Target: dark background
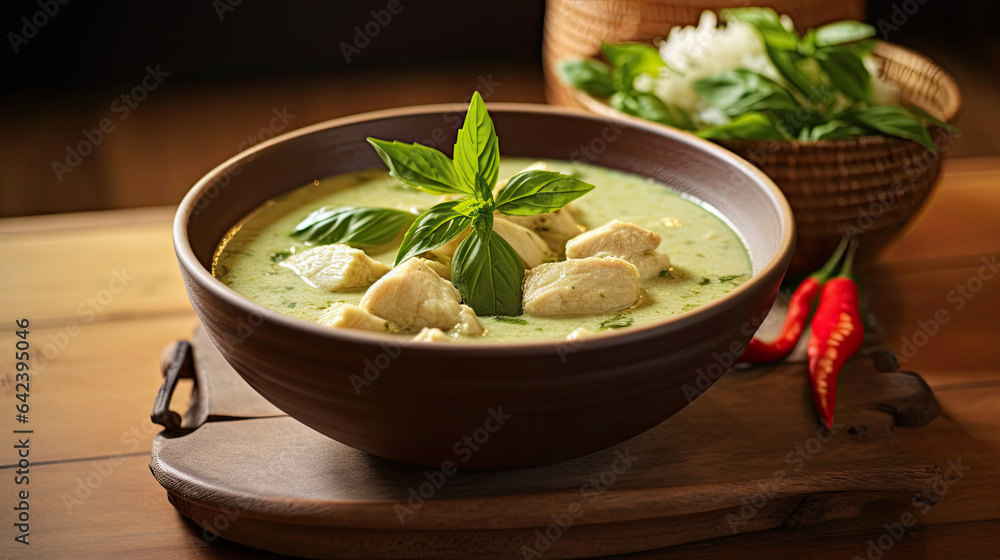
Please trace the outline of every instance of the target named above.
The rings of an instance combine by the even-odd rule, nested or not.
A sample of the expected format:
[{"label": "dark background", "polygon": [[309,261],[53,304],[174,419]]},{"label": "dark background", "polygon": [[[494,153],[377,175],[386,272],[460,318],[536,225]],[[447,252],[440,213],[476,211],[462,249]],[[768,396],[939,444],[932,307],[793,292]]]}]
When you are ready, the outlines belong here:
[{"label": "dark background", "polygon": [[[301,111],[291,129],[351,111],[436,101],[459,101],[475,88],[475,77],[495,71],[506,85],[496,100],[542,101],[540,61],[544,4],[541,0],[491,2],[399,0],[402,9],[348,64],[340,45],[354,40],[358,28],[372,19],[371,10],[384,10],[388,2],[241,2],[233,6],[226,0],[187,2],[154,1],[89,3],[71,0],[14,54],[8,33],[22,33],[23,20],[42,9],[38,0],[6,2],[0,10],[4,38],[1,100],[7,117],[0,127],[0,216],[175,203],[190,184],[215,163],[236,152],[234,138],[241,138],[261,120],[239,112],[252,99],[258,115],[284,105]],[[966,0],[883,0],[868,2],[868,22],[891,21],[895,11],[919,6],[898,31],[889,31],[889,40],[911,47],[939,61],[957,77],[965,99],[964,119],[959,123],[968,133],[950,156],[1000,154],[1000,138],[991,130],[998,122],[997,98],[1000,43],[996,25],[1000,11],[997,3]],[[109,102],[141,81],[148,64],[159,64],[171,75],[161,91],[153,91],[127,123],[129,132],[116,132],[101,149],[58,183],[50,165],[106,114]],[[145,197],[127,192],[142,173],[128,173],[130,167],[156,172],[156,161],[192,169],[155,186]],[[212,151],[211,159],[194,163],[183,147],[185,136],[210,134],[206,127],[232,130],[226,139],[202,146],[196,154]],[[316,105],[328,98],[328,111],[312,110],[303,93],[310,91]]]}]

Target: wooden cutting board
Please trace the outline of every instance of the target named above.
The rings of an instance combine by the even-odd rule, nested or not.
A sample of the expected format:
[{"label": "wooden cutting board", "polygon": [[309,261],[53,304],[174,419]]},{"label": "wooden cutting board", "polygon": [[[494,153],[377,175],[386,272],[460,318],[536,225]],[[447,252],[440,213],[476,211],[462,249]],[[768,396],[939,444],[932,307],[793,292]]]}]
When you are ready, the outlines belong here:
[{"label": "wooden cutting board", "polygon": [[[894,371],[892,356],[877,351],[851,361],[840,376],[835,429],[821,429],[811,408],[804,363],[788,363],[729,372],[683,411],[649,431],[612,448],[561,464],[522,470],[484,473],[448,472],[380,459],[340,444],[287,417],[252,390],[224,360],[199,328],[189,345],[181,342],[165,351],[165,382],[154,411],[154,420],[168,427],[154,439],[150,468],[176,508],[200,526],[227,539],[270,551],[313,558],[583,558],[647,550],[733,534],[780,527],[797,528],[857,515],[866,502],[885,500],[933,502],[921,493],[941,478],[939,467],[906,451],[893,436],[893,426],[919,427],[937,416],[940,407],[918,374]],[[195,376],[195,389],[184,419],[166,409],[177,376]]]}]

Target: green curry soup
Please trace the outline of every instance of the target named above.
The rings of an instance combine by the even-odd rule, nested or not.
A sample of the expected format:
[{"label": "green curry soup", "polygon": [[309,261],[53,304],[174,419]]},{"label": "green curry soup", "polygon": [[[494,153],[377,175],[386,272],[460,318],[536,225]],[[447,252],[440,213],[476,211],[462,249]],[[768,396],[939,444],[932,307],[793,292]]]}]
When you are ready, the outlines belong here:
[{"label": "green curry soup", "polygon": [[[647,178],[591,165],[557,161],[545,161],[551,170],[573,175],[597,187],[570,205],[575,219],[589,230],[616,219],[653,231],[663,238],[658,250],[671,256],[671,268],[653,278],[640,281],[641,296],[638,304],[622,312],[583,316],[479,317],[486,332],[483,336],[457,336],[454,341],[501,341],[533,339],[560,339],[580,327],[596,332],[623,328],[662,319],[694,308],[728,293],[751,276],[750,258],[740,239],[721,219],[693,201]],[[302,219],[318,207],[375,206],[418,212],[425,210],[442,199],[402,185],[381,168],[322,179],[266,202],[235,226],[219,245],[212,273],[221,281],[254,302],[287,315],[314,321],[332,304],[343,302],[358,305],[366,289],[337,293],[311,287],[292,270],[279,264],[291,253],[308,249],[312,246],[288,235]],[[521,158],[501,158],[500,179],[504,180],[537,160]],[[369,257],[392,266],[402,235],[393,242],[369,252]]]}]

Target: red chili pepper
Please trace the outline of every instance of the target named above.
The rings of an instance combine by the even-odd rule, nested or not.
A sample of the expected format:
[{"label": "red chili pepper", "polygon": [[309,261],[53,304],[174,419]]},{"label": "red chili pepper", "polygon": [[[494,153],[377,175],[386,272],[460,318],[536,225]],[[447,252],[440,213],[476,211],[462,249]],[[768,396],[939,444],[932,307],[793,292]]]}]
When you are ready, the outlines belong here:
[{"label": "red chili pepper", "polygon": [[819,305],[811,323],[812,330],[808,345],[810,385],[813,402],[822,422],[828,429],[832,428],[836,396],[836,381],[840,371],[846,361],[860,349],[864,336],[863,325],[859,309],[858,287],[850,274],[857,243],[852,243],[841,272],[838,276],[828,281],[822,288]]},{"label": "red chili pepper", "polygon": [[808,321],[821,287],[831,275],[836,265],[840,260],[847,246],[848,239],[846,237],[838,247],[826,264],[803,281],[797,288],[790,298],[786,316],[779,335],[771,342],[764,342],[755,337],[750,342],[739,360],[751,363],[762,363],[783,360],[793,351]]}]

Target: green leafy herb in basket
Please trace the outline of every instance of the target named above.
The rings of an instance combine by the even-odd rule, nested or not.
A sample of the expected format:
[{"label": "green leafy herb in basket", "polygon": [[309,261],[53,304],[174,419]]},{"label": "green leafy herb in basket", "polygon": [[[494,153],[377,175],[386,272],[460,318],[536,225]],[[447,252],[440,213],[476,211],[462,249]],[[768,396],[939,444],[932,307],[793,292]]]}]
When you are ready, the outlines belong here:
[{"label": "green leafy herb in basket", "polygon": [[919,108],[877,102],[871,74],[865,62],[874,47],[874,27],[855,21],[839,21],[800,34],[789,19],[768,8],[741,8],[721,11],[728,25],[717,29],[714,14],[706,11],[698,28],[675,28],[659,50],[643,43],[601,44],[605,62],[593,60],[565,60],[558,69],[564,82],[596,97],[606,98],[612,107],[627,114],[694,132],[704,138],[719,140],[788,140],[811,141],[845,139],[868,135],[893,136],[916,141],[929,150],[936,150],[928,128],[931,124],[953,132],[954,128]]}]

